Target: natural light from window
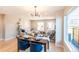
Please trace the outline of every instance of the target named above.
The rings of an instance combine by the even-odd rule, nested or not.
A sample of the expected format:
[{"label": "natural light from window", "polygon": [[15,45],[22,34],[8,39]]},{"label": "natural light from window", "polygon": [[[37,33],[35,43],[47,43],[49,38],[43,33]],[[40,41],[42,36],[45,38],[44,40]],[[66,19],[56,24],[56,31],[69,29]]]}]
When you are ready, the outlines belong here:
[{"label": "natural light from window", "polygon": [[37,25],[37,30],[40,31],[44,31],[44,22],[38,22]]}]

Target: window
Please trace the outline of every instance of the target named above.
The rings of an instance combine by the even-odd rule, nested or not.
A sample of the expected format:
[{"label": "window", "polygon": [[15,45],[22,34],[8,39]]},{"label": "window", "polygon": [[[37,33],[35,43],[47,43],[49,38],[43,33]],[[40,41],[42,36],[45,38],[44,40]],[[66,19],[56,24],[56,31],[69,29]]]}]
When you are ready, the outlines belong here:
[{"label": "window", "polygon": [[40,31],[44,31],[44,22],[38,22],[37,25],[37,30]]},{"label": "window", "polygon": [[55,28],[55,24],[52,22],[47,22],[47,29],[50,30],[54,30]]},{"label": "window", "polygon": [[67,33],[68,39],[65,39],[70,42],[68,43],[72,43],[75,47],[79,48],[79,37],[78,39],[79,35],[78,32],[79,34],[79,7],[75,8],[72,12],[67,15]]}]

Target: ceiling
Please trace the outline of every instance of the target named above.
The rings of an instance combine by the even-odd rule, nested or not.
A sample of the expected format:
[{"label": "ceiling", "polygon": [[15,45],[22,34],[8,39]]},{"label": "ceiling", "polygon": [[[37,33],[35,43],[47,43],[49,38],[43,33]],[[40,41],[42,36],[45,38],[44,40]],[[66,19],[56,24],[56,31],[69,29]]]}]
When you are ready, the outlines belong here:
[{"label": "ceiling", "polygon": [[[31,13],[35,14],[34,13],[34,6],[0,6],[0,13],[3,14],[12,14],[21,15],[25,15],[30,16]],[[37,12],[42,16],[53,16],[53,14],[59,10],[63,10],[65,8],[62,6],[37,6]]]}]

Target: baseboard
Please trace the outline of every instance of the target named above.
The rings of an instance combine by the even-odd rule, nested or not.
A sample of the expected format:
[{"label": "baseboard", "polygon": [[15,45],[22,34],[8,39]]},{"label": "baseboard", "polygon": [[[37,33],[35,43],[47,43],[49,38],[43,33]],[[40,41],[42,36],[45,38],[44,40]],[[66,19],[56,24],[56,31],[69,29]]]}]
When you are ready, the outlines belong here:
[{"label": "baseboard", "polygon": [[9,37],[11,38],[6,38],[5,41],[11,40],[17,38],[15,37]]},{"label": "baseboard", "polygon": [[0,40],[2,40],[1,38]]},{"label": "baseboard", "polygon": [[4,39],[0,39],[0,41],[2,40]]}]

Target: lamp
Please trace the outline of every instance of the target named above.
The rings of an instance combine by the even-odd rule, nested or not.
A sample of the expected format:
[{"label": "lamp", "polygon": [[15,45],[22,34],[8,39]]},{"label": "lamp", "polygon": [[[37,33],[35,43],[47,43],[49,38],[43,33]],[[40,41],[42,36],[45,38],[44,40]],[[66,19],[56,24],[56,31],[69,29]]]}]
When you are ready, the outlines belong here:
[{"label": "lamp", "polygon": [[34,14],[31,13],[31,16],[36,16],[40,17],[39,13],[37,11],[37,6],[34,6]]}]

